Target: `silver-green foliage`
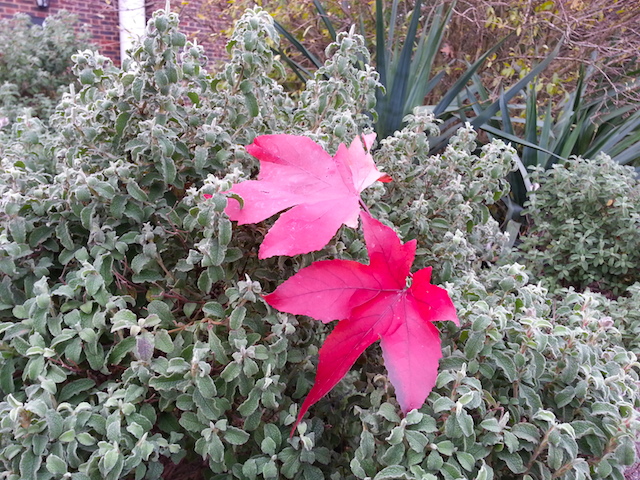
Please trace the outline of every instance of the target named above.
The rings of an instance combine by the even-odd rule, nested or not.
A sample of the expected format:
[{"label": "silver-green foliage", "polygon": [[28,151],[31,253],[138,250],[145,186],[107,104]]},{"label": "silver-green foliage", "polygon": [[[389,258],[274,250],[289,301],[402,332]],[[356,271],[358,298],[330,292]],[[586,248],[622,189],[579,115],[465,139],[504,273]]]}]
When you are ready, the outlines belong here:
[{"label": "silver-green foliage", "polygon": [[436,387],[423,408],[400,420],[394,407],[374,390],[370,392],[371,408],[358,410],[364,428],[351,467],[357,478],[374,477],[382,465],[390,475],[377,478],[456,479],[460,478],[505,479],[517,478],[532,479],[623,479],[624,466],[633,463],[635,452],[633,438],[639,424],[633,408],[637,392],[635,369],[638,365],[636,355],[619,346],[620,335],[606,315],[596,308],[590,296],[567,291],[563,300],[555,304],[543,288],[529,283],[524,267],[516,264],[475,273],[469,272],[450,284],[463,328],[447,335],[443,345],[445,353]]},{"label": "silver-green foliage", "polygon": [[524,238],[522,246],[527,262],[538,276],[565,286],[571,285],[581,289],[587,287],[597,290],[611,292],[616,295],[623,293],[628,286],[640,280],[640,185],[633,168],[621,166],[604,154],[593,160],[575,159],[565,165],[557,165],[545,172],[541,170],[534,172],[533,179],[540,187],[530,194],[527,210],[533,224]]},{"label": "silver-green foliage", "polygon": [[416,266],[433,266],[436,279],[446,281],[473,266],[476,270],[484,260],[493,261],[503,253],[507,239],[491,216],[488,207],[507,193],[509,186],[505,179],[506,175],[515,168],[513,149],[499,140],[483,146],[477,155],[476,133],[468,124],[455,134],[442,154],[429,156],[429,135],[438,136],[438,130],[433,117],[416,108],[415,113],[406,117],[407,126],[381,142],[381,147],[374,155],[377,164],[393,178],[393,182],[375,191],[365,191],[379,218],[386,218],[397,226],[405,239],[419,238],[420,255]]},{"label": "silver-green foliage", "polygon": [[640,282],[628,287],[623,296],[620,296],[613,300],[602,295],[591,294],[593,308],[597,308],[602,311],[604,315],[603,320],[615,327],[620,332],[621,338],[621,345],[640,356]]},{"label": "silver-green foliage", "polygon": [[35,25],[27,14],[18,14],[11,18],[0,20],[0,117],[5,116],[15,118],[16,110],[26,107],[32,108],[35,114],[46,120],[68,85],[76,80],[71,70],[72,63],[71,56],[79,50],[89,48],[89,31],[78,23],[77,17],[64,10],[49,16],[42,26]]},{"label": "silver-green foliage", "polygon": [[360,234],[347,228],[323,251],[293,258],[257,260],[257,249],[267,225],[234,226],[223,213],[230,184],[254,174],[256,163],[242,148],[262,133],[308,134],[330,150],[372,127],[362,108],[372,108],[377,79],[371,70],[353,67],[368,58],[359,36],[343,34],[331,49],[334,55],[298,99],[287,94],[277,81],[282,68],[269,47],[277,40],[270,17],[255,9],[242,17],[230,42],[231,60],[215,76],[204,72],[202,50],[184,40],[175,14],[157,13],[149,23],[147,37],[120,69],[99,55],[85,51],[76,56],[76,70],[83,87],[63,100],[53,121],[57,134],[47,133],[27,118],[17,122],[2,150],[0,201],[5,214],[0,225],[0,469],[6,479],[156,479],[179,463],[212,479],[509,478],[526,473],[535,479],[621,478],[622,467],[634,460],[631,436],[638,430],[633,406],[638,366],[634,354],[614,345],[617,333],[588,306],[588,297],[573,293],[554,307],[545,289],[529,284],[521,266],[481,267],[500,253],[505,240],[486,208],[508,190],[502,176],[513,167],[512,150],[497,141],[475,156],[474,131],[463,128],[443,155],[429,158],[427,134],[435,128],[430,117],[409,116],[407,127],[385,141],[374,157],[394,178],[394,183],[368,191],[366,200],[383,220],[395,224],[405,239],[419,239],[418,265],[435,264],[458,305],[462,328],[443,329],[444,358],[437,387],[423,408],[401,419],[377,349],[371,348],[333,391],[315,406],[290,440],[288,436],[300,403],[314,381],[316,355],[328,326],[270,310],[260,297],[311,260],[336,257],[366,260]]}]

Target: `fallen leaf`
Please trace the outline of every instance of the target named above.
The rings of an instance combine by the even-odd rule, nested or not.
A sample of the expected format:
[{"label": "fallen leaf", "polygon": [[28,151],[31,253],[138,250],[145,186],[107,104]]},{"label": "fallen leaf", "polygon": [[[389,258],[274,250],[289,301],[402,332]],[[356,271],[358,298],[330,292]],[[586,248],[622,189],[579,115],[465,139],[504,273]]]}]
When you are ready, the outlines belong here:
[{"label": "fallen leaf", "polygon": [[447,43],[445,43],[440,50],[440,54],[441,52],[445,57],[450,58],[454,58],[455,56],[455,52],[451,45]]},{"label": "fallen leaf", "polygon": [[360,210],[360,193],[376,181],[389,181],[390,177],[378,171],[368,150],[374,141],[375,134],[363,135],[365,146],[359,138],[354,140],[348,148],[342,143],[333,158],[317,144],[307,137],[290,135],[266,135],[257,137],[253,143],[247,147],[247,151],[259,160],[261,169],[257,180],[246,181],[233,186],[230,192],[237,194],[244,200],[244,208],[235,199],[229,198],[226,212],[230,219],[245,224],[260,222],[282,211],[286,210],[269,230],[259,250],[259,258],[263,259],[278,255],[292,256],[318,250],[324,247],[343,224],[355,228]]},{"label": "fallen leaf", "polygon": [[270,305],[281,311],[298,315],[306,315],[324,322],[340,320],[319,350],[319,362],[315,383],[301,407],[294,429],[308,409],[332,389],[345,375],[362,352],[375,341],[380,339],[385,364],[399,403],[405,413],[422,405],[435,384],[441,351],[439,335],[432,322],[450,320],[459,324],[453,304],[446,290],[430,283],[431,267],[425,268],[411,275],[410,270],[415,256],[416,240],[402,244],[395,232],[363,211],[361,215],[366,245],[370,260],[369,265],[347,260],[318,261],[296,273],[265,298]]}]

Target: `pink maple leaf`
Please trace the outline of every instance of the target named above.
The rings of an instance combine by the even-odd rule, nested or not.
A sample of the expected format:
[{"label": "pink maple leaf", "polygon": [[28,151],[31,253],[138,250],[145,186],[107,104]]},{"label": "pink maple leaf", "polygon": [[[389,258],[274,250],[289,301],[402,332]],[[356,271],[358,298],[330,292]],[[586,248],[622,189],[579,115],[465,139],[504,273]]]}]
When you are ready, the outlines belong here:
[{"label": "pink maple leaf", "polygon": [[385,364],[399,403],[405,413],[422,405],[435,384],[441,352],[439,334],[432,322],[450,320],[459,325],[454,306],[446,290],[430,283],[431,267],[422,269],[411,275],[410,270],[415,256],[416,240],[403,244],[393,230],[363,212],[361,215],[365,240],[370,260],[369,265],[347,260],[318,261],[296,273],[265,298],[270,305],[283,312],[309,316],[326,323],[336,319],[340,320],[319,351],[319,362],[315,383],[301,407],[294,429],[309,408],[332,389],[344,376],[364,350],[376,340],[380,339]]},{"label": "pink maple leaf", "polygon": [[260,161],[260,172],[257,180],[246,181],[233,186],[230,191],[242,197],[245,207],[231,197],[225,211],[231,220],[236,220],[240,224],[258,223],[288,208],[269,230],[259,250],[259,258],[263,259],[278,255],[292,256],[321,249],[327,244],[343,223],[355,229],[360,209],[360,193],[377,180],[390,181],[388,176],[378,171],[368,150],[373,142],[375,134],[363,135],[365,146],[359,138],[354,140],[348,148],[342,143],[333,158],[317,144],[307,137],[281,134],[258,136],[246,150]]}]

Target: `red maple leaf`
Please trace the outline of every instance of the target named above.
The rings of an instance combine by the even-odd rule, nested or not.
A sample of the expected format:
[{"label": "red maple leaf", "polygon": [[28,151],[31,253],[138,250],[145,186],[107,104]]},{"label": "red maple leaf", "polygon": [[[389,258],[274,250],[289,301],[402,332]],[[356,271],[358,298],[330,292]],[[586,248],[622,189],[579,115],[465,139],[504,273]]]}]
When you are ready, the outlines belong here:
[{"label": "red maple leaf", "polygon": [[[307,137],[281,134],[258,136],[246,150],[260,161],[261,169],[257,180],[250,180],[233,186],[230,191],[242,197],[245,207],[231,197],[225,211],[231,220],[236,220],[240,224],[258,223],[288,208],[269,230],[259,250],[259,258],[264,259],[276,255],[297,255],[321,249],[327,244],[343,223],[355,229],[360,209],[360,193],[377,180],[390,181],[389,177],[377,170],[370,154],[366,151],[360,139],[355,139],[348,148],[342,143],[333,158],[317,144]],[[373,142],[375,134],[363,135],[367,151]]]},{"label": "red maple leaf", "polygon": [[315,383],[302,405],[294,428],[311,405],[328,393],[344,376],[364,350],[376,340],[380,339],[385,364],[399,403],[404,412],[421,407],[435,383],[441,352],[439,334],[432,322],[450,320],[459,325],[454,306],[446,290],[430,283],[431,267],[422,269],[411,275],[410,270],[415,256],[416,240],[403,244],[393,230],[363,212],[361,215],[365,240],[370,260],[369,265],[347,260],[318,261],[296,273],[265,298],[270,305],[283,312],[309,316],[326,323],[336,319],[340,321],[325,341],[319,352],[319,362]]}]

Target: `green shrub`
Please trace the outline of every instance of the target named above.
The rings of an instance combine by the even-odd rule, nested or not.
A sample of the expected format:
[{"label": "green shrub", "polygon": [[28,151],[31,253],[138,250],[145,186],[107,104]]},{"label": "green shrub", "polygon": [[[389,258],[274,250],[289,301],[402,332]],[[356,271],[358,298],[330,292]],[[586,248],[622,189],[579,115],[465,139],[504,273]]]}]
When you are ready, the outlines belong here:
[{"label": "green shrub", "polygon": [[292,438],[287,438],[301,401],[313,384],[317,351],[329,326],[270,310],[260,297],[300,268],[317,259],[340,257],[366,261],[361,234],[345,227],[323,251],[291,258],[257,259],[257,249],[268,224],[234,226],[223,213],[230,184],[253,175],[258,164],[242,147],[263,133],[307,134],[331,152],[373,126],[363,107],[372,108],[377,79],[370,69],[355,68],[358,61],[369,63],[361,36],[342,34],[331,50],[333,56],[298,99],[287,95],[277,81],[283,69],[269,48],[278,38],[270,17],[258,9],[244,14],[230,42],[231,59],[219,73],[210,76],[202,69],[202,49],[186,42],[175,14],[156,13],[150,21],[146,37],[120,69],[98,54],[83,51],[74,58],[82,90],[65,96],[52,119],[55,133],[43,133],[41,124],[26,118],[14,124],[15,136],[3,147],[0,199],[5,214],[0,225],[0,465],[6,479],[100,479],[177,477],[180,469],[197,469],[209,479],[499,478],[504,480],[526,473],[533,479],[622,478],[621,469],[635,460],[632,438],[639,429],[634,407],[637,390],[637,358],[617,344],[619,336],[588,303],[588,296],[573,293],[555,305],[543,288],[530,284],[521,266],[492,267],[506,240],[488,214],[487,206],[508,191],[503,175],[513,167],[513,150],[496,141],[476,155],[473,130],[462,129],[442,156],[428,157],[428,133],[435,129],[430,116],[409,116],[407,127],[384,141],[373,157],[395,180],[365,192],[378,217],[397,226],[404,239],[417,238],[420,248],[416,268],[434,263],[458,306],[462,329],[442,325],[444,354],[437,386],[424,407],[401,418],[377,348],[370,348],[343,381],[311,410]]},{"label": "green shrub", "polygon": [[383,466],[395,474],[383,478],[456,479],[460,478],[595,479],[623,479],[624,466],[634,463],[633,437],[639,425],[633,407],[637,390],[636,355],[615,344],[621,338],[604,314],[591,306],[591,297],[568,291],[561,302],[554,302],[543,288],[529,283],[523,266],[509,265],[458,278],[451,287],[463,328],[449,333],[443,345],[445,354],[435,389],[422,409],[410,413],[403,420],[397,417],[388,397],[379,400],[374,388],[368,390],[371,407],[359,411],[363,427],[351,467],[357,478],[373,477]]},{"label": "green shrub", "polygon": [[470,269],[479,270],[484,261],[494,261],[505,252],[507,237],[501,232],[497,223],[490,215],[488,207],[509,192],[509,186],[505,179],[508,172],[514,169],[514,150],[498,140],[481,147],[479,156],[473,153],[477,150],[476,133],[468,124],[451,137],[449,144],[441,155],[429,155],[429,135],[439,135],[432,115],[427,115],[420,109],[416,109],[413,115],[406,116],[407,126],[381,142],[381,147],[374,157],[378,165],[394,179],[386,187],[379,186],[363,191],[368,204],[375,204],[377,218],[386,218],[398,227],[405,239],[418,238],[420,254],[416,260],[416,267],[434,266],[434,277],[442,283]]},{"label": "green shrub", "polygon": [[0,107],[0,116],[5,115],[14,118],[16,107],[32,107],[35,115],[46,119],[59,100],[61,95],[76,78],[71,69],[72,64],[71,56],[78,51],[89,48],[89,32],[85,29],[81,29],[77,22],[77,17],[65,11],[61,11],[48,17],[42,26],[33,24],[30,17],[25,14],[17,14],[13,18],[0,20]]},{"label": "green shrub", "polygon": [[622,346],[640,356],[640,283],[636,283],[627,289],[624,296],[620,296],[614,300],[607,298],[603,294],[598,295],[594,294],[591,295],[591,306],[601,311],[604,315],[603,320],[614,327],[620,332],[621,342]]},{"label": "green shrub", "polygon": [[621,332],[623,340],[623,345],[629,350],[633,351],[636,355],[640,355],[640,283],[636,283],[627,289],[624,296],[619,297],[615,303],[608,309],[607,313],[613,317],[614,324]]},{"label": "green shrub", "polygon": [[604,155],[594,160],[576,159],[565,165],[558,165],[546,172],[536,171],[531,179],[541,186],[530,194],[527,211],[533,225],[523,240],[522,246],[527,262],[538,277],[565,286],[574,286],[578,289],[589,287],[594,290],[619,295],[630,285],[640,280],[640,184],[632,168],[620,166]]}]

